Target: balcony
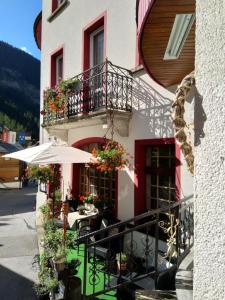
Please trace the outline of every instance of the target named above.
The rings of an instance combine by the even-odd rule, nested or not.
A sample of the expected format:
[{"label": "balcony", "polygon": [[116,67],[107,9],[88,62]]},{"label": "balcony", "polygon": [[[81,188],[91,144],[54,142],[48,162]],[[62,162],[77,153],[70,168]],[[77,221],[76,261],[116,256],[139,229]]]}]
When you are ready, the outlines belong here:
[{"label": "balcony", "polygon": [[128,136],[128,126],[132,111],[132,91],[133,79],[129,71],[121,67],[114,65],[109,61],[105,61],[105,62],[90,69],[72,78],[77,83],[64,97],[62,110],[53,111],[48,107],[45,111],[43,118],[43,126],[47,129],[69,129],[79,126],[74,122],[85,120],[86,125],[88,120],[93,122],[96,124],[102,124],[109,123],[110,116],[113,112],[115,122],[117,122],[117,126],[120,135],[123,136]]}]

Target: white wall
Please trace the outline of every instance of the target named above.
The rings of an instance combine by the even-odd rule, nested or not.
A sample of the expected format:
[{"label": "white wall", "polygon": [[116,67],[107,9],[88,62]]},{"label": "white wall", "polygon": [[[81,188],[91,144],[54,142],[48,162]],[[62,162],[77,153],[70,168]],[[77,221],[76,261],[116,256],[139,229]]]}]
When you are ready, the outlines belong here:
[{"label": "white wall", "polygon": [[194,299],[215,300],[225,299],[225,285],[224,281],[225,273],[225,241],[224,237],[225,227],[225,218],[224,214],[225,210],[225,70],[224,66],[225,58],[225,2],[222,0],[196,0],[196,6],[196,81],[198,96],[196,99],[196,117],[195,122],[196,134],[195,138],[196,142],[195,175],[195,241],[194,264]]},{"label": "white wall", "polygon": [[[42,69],[41,85],[43,89],[50,85],[50,56],[53,51],[63,45],[64,47],[64,78],[68,78],[79,74],[82,70],[82,29],[89,23],[105,11],[107,11],[107,25],[106,56],[115,64],[130,69],[134,68],[135,64],[136,46],[136,25],[135,21],[136,7],[136,0],[71,0],[69,6],[51,22],[46,21],[51,13],[51,4],[49,0],[43,0],[43,15],[42,20],[43,24],[42,43]],[[135,140],[140,139],[145,139],[173,137],[174,133],[171,120],[171,103],[174,95],[170,92],[157,84],[143,70],[134,74],[133,101],[133,115],[129,127],[129,137],[122,137],[116,133],[114,137],[117,141],[123,144],[129,153],[133,156],[134,152]],[[134,214],[134,163],[132,159],[130,168],[119,172],[118,185],[119,190],[118,197],[118,215],[119,219],[131,218]],[[76,128],[68,130],[68,143],[72,144],[77,141],[89,137],[103,137],[107,131],[100,125],[95,125],[91,126],[88,120],[80,128]],[[192,192],[192,179],[190,175],[186,170],[185,162],[181,169],[181,183],[182,187],[181,194],[182,197],[188,197]],[[71,186],[71,168],[65,166],[63,170],[65,187],[65,193],[69,184]],[[47,141],[47,133],[45,131],[42,141]],[[187,112],[189,111],[187,103]]]}]

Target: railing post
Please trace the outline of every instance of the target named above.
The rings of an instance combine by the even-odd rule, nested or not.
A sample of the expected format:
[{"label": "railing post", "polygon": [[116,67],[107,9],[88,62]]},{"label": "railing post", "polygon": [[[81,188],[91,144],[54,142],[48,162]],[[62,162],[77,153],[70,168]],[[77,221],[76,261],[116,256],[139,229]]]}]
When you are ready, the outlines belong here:
[{"label": "railing post", "polygon": [[88,251],[87,247],[88,239],[85,239],[84,244],[84,264],[83,279],[83,292],[82,299],[85,299],[86,297],[86,290],[87,274],[87,259]]},{"label": "railing post", "polygon": [[157,285],[158,273],[158,247],[159,231],[159,214],[157,213],[156,217],[155,234],[155,289],[157,289]]},{"label": "railing post", "polygon": [[106,58],[105,76],[105,107],[107,110],[108,106],[108,87],[107,83],[108,79],[108,61]]}]

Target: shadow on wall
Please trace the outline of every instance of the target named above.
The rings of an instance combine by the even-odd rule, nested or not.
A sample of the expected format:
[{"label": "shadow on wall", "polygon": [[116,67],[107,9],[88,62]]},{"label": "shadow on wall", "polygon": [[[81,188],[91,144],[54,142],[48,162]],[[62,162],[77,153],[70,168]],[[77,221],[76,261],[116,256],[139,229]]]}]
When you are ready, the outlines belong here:
[{"label": "shadow on wall", "polygon": [[204,124],[207,119],[205,112],[202,105],[203,99],[203,98],[199,93],[196,87],[195,90],[195,98],[194,117],[194,126],[195,130],[194,141],[194,146],[197,146],[201,144],[201,139],[205,137],[204,128]]},{"label": "shadow on wall", "polygon": [[170,137],[174,135],[174,133],[171,116],[171,111],[172,99],[170,99],[155,89],[148,83],[141,78],[135,78],[133,82],[133,108],[136,112],[138,119],[142,119],[142,123],[143,129],[147,130],[146,134],[156,137]]},{"label": "shadow on wall", "polygon": [[32,300],[36,299],[35,293],[33,289],[33,281],[29,280],[22,276],[0,265],[0,296],[1,300],[11,300],[9,299],[18,300],[24,299],[28,300]]}]

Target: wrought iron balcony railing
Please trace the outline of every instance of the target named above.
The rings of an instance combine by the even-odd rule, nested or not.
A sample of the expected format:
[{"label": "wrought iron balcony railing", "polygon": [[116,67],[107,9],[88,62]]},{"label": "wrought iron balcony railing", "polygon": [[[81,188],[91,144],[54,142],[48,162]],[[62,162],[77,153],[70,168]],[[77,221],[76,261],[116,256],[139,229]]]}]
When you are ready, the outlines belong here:
[{"label": "wrought iron balcony railing", "polygon": [[[147,289],[160,289],[160,274],[167,271],[175,274],[177,268],[183,259],[189,252],[193,245],[194,224],[193,219],[193,200],[182,200],[163,208],[152,210],[128,220],[111,225],[103,229],[78,236],[77,244],[84,257],[82,294],[85,299],[92,299],[96,296],[103,294],[111,290],[118,289],[125,285],[140,287]],[[121,266],[124,254],[126,252],[126,271]],[[119,263],[120,268],[116,267]],[[89,290],[86,289],[89,284]]]},{"label": "wrought iron balcony railing", "polygon": [[54,112],[49,109],[45,110],[45,113],[43,117],[43,126],[45,126],[72,121],[77,116],[86,116],[91,112],[95,112],[107,110],[116,110],[128,112],[131,112],[132,108],[132,86],[133,80],[129,71],[121,67],[119,67],[106,60],[105,62],[90,69],[72,78],[78,82],[74,88],[66,97],[63,110]]}]

